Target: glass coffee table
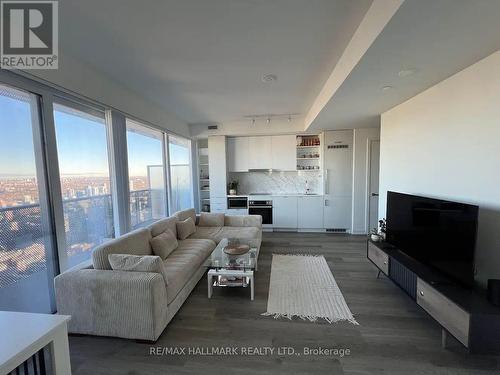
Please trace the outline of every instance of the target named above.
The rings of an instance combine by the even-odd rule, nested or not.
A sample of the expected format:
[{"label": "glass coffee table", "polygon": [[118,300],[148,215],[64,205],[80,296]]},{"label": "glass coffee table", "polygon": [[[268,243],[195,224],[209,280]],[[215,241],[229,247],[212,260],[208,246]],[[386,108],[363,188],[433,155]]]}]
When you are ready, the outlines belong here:
[{"label": "glass coffee table", "polygon": [[[254,300],[254,270],[256,270],[258,250],[258,241],[253,239],[241,239],[223,238],[207,259],[205,264],[208,269],[207,277],[208,285],[208,299],[212,296],[213,287],[246,287],[250,286],[251,292],[251,300]],[[231,255],[224,252],[225,247],[235,245],[249,245],[249,251],[241,255]]]}]

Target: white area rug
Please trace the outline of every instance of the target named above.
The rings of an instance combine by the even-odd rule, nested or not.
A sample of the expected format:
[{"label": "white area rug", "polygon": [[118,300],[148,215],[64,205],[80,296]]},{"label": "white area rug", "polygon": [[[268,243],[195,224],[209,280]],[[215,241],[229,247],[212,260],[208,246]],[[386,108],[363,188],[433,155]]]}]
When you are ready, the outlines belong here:
[{"label": "white area rug", "polygon": [[283,255],[273,254],[267,310],[263,315],[269,315],[275,318],[286,317],[290,319],[295,316],[312,321],[322,318],[330,323],[344,320],[354,324],[358,324],[354,318],[323,256]]}]

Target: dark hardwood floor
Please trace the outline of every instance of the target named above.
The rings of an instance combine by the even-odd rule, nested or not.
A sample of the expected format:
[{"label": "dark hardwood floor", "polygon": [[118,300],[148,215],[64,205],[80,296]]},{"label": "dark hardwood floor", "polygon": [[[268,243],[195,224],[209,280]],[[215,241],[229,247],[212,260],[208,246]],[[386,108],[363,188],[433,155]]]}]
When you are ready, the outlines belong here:
[{"label": "dark hardwood floor", "polygon": [[[259,270],[256,275],[255,301],[250,301],[248,289],[216,289],[211,300],[207,299],[206,277],[202,278],[189,298],[155,344],[139,343],[132,340],[85,336],[70,336],[70,346],[73,374],[80,375],[115,374],[347,374],[353,375],[368,374],[500,374],[500,357],[468,355],[458,344],[446,350],[441,349],[441,328],[397,287],[384,277],[377,279],[375,267],[365,258],[366,237],[328,234],[278,233],[265,233],[259,259]],[[325,256],[350,308],[360,325],[356,326],[346,322],[330,324],[323,322],[312,323],[307,321],[279,319],[259,315],[266,310],[272,253],[320,254]],[[195,349],[230,346],[240,352],[247,347],[274,348],[274,354],[261,356],[253,355],[216,356],[196,355],[149,355],[152,347]],[[350,353],[342,357],[333,354],[309,356],[303,354],[304,348],[327,348],[348,349]],[[289,355],[275,352],[282,347],[293,348],[297,354]]]}]

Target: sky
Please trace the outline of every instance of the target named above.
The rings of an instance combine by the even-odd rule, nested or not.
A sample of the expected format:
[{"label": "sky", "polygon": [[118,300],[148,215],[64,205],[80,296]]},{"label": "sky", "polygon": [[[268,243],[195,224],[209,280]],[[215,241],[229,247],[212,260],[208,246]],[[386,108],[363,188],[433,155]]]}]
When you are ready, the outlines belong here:
[{"label": "sky", "polygon": [[[109,176],[106,134],[104,120],[88,117],[81,117],[71,113],[56,110],[54,114],[59,161],[60,175],[78,175]],[[31,123],[30,104],[26,102],[0,95],[0,176],[35,176],[35,166]],[[147,176],[147,165],[161,165],[162,153],[160,140],[133,132],[127,132],[127,139],[129,158],[129,176]],[[171,164],[189,164],[189,151],[184,147],[171,143],[170,148]]]}]

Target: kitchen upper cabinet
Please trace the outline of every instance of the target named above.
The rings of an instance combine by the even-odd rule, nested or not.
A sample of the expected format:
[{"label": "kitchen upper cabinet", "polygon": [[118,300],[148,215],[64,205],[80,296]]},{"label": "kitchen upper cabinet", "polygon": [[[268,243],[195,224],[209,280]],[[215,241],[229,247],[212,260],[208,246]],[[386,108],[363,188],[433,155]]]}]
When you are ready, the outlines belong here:
[{"label": "kitchen upper cabinet", "polygon": [[270,136],[259,136],[255,137],[248,137],[248,169],[272,169],[272,160],[271,156],[272,152],[272,144]]},{"label": "kitchen upper cabinet", "polygon": [[273,227],[278,228],[298,228],[298,218],[297,201],[297,197],[291,196],[273,196]]},{"label": "kitchen upper cabinet", "polygon": [[323,196],[298,196],[298,228],[305,229],[314,229],[323,228]]},{"label": "kitchen upper cabinet", "polygon": [[297,169],[296,164],[296,135],[280,135],[278,136],[271,136],[271,165],[272,169],[287,171],[294,171]]},{"label": "kitchen upper cabinet", "polygon": [[247,172],[249,168],[249,137],[233,137],[231,138],[227,138],[227,163],[229,172]]}]

